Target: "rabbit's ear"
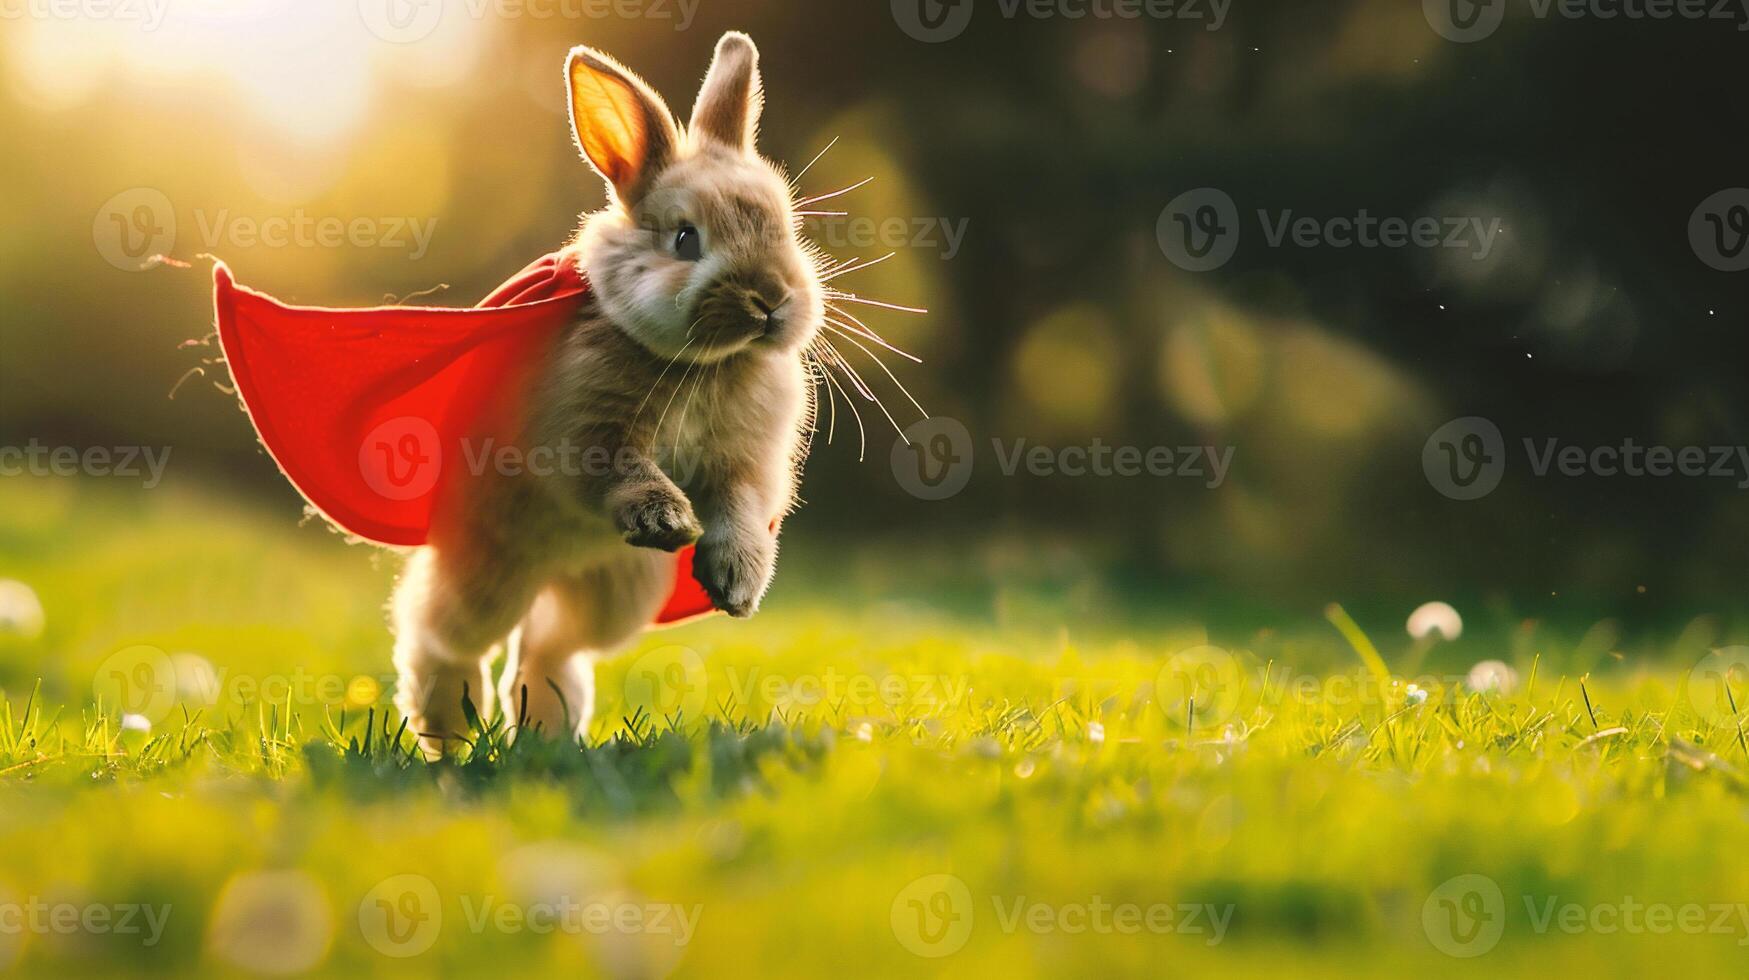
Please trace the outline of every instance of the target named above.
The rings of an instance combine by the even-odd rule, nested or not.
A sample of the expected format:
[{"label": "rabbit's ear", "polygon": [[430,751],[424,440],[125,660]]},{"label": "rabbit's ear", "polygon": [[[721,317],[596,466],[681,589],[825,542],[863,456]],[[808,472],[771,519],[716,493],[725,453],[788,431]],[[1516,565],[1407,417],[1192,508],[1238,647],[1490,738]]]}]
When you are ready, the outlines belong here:
[{"label": "rabbit's ear", "polygon": [[719,40],[712,63],[693,109],[690,126],[691,131],[701,137],[741,150],[752,150],[763,104],[763,90],[758,68],[758,51],[751,39],[741,32],[728,32]]},{"label": "rabbit's ear", "polygon": [[626,204],[636,203],[647,189],[652,178],[674,159],[679,131],[665,102],[641,79],[608,56],[585,46],[571,51],[567,67],[570,95],[570,112],[576,141],[591,164],[612,186],[619,199]]}]

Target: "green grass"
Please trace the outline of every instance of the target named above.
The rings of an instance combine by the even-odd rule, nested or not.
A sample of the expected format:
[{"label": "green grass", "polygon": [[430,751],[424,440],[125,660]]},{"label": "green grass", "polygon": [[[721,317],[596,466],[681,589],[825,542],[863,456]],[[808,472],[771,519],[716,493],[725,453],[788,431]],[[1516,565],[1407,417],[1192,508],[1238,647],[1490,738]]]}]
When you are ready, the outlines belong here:
[{"label": "green grass", "polygon": [[[1475,627],[1458,644],[1416,645],[1395,621],[1353,623],[1337,608],[1294,627],[1212,636],[1186,615],[1059,629],[887,597],[877,602],[810,588],[793,570],[761,617],[657,633],[600,668],[598,718],[586,745],[507,739],[487,720],[459,758],[427,764],[390,712],[382,604],[394,563],[289,521],[164,492],[125,499],[75,485],[0,485],[0,575],[31,583],[48,613],[40,637],[0,639],[0,967],[35,975],[105,972],[406,974],[727,975],[1455,975],[1477,969],[1614,976],[1741,972],[1749,930],[1735,903],[1749,902],[1749,757],[1737,714],[1693,667],[1703,627],[1629,648],[1533,623]],[[162,919],[156,943],[103,928],[14,927],[33,901],[75,913],[148,905]],[[1523,680],[1513,695],[1473,693],[1446,682],[1485,656],[1511,661]],[[115,699],[148,690],[166,671],[191,691],[148,705],[152,731],[123,730]],[[1673,907],[1668,930],[1609,928],[1623,903]],[[518,914],[576,903],[566,929],[538,931]],[[1452,945],[1490,914],[1503,933]],[[1703,906],[1701,929],[1679,928],[1682,906]],[[1588,924],[1565,932],[1558,910],[1571,904]]]}]

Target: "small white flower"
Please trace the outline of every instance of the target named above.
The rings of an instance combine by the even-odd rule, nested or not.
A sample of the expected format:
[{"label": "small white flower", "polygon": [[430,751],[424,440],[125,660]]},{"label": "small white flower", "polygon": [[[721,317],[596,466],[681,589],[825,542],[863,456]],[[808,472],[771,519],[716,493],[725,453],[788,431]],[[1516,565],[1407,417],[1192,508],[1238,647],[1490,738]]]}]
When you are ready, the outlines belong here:
[{"label": "small white flower", "polygon": [[1508,695],[1515,691],[1519,680],[1517,672],[1510,666],[1499,660],[1485,660],[1474,665],[1467,676],[1466,684],[1473,691],[1486,693],[1491,692]]},{"label": "small white flower", "polygon": [[44,628],[45,620],[43,608],[35,592],[25,583],[13,580],[0,580],[0,636],[13,635],[30,641],[40,636]]},{"label": "small white flower", "polygon": [[1452,606],[1444,602],[1436,601],[1423,604],[1412,613],[1407,622],[1407,631],[1414,639],[1425,639],[1437,631],[1444,640],[1457,640],[1463,632],[1463,619]]},{"label": "small white flower", "polygon": [[862,722],[855,728],[855,737],[860,741],[867,743],[872,742],[873,736],[873,727],[871,723],[867,722]]},{"label": "small white flower", "polygon": [[1103,724],[1098,722],[1090,722],[1088,725],[1088,737],[1090,741],[1096,744],[1104,743],[1105,735],[1105,729]]},{"label": "small white flower", "polygon": [[185,651],[172,654],[170,659],[174,672],[177,699],[196,705],[212,706],[217,704],[221,686],[220,675],[212,663],[199,654]]},{"label": "small white flower", "polygon": [[141,714],[124,714],[120,721],[120,727],[122,731],[150,732],[152,726],[150,720]]},{"label": "small white flower", "polygon": [[1414,705],[1420,705],[1426,703],[1428,696],[1428,692],[1415,684],[1409,684],[1406,689],[1405,693],[1408,703]]}]

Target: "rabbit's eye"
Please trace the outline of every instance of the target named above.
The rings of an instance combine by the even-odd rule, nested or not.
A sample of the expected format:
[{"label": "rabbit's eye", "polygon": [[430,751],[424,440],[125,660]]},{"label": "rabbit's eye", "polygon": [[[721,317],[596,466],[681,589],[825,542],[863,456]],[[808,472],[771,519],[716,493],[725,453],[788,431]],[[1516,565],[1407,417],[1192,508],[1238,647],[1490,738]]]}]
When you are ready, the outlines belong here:
[{"label": "rabbit's eye", "polygon": [[699,232],[693,225],[682,225],[677,234],[674,245],[676,254],[680,259],[688,261],[699,261],[702,257],[702,239]]}]

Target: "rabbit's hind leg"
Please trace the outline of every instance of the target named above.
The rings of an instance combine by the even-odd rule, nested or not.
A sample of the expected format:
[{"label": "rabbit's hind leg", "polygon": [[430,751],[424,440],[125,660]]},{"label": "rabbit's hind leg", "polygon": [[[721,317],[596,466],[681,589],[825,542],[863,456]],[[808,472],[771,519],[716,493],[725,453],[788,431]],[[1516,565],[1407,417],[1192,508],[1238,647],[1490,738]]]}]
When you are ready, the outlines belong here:
[{"label": "rabbit's hind leg", "polygon": [[428,756],[440,756],[446,747],[455,749],[469,733],[463,702],[465,694],[483,719],[492,713],[491,653],[529,606],[533,577],[523,564],[496,557],[484,550],[423,547],[411,555],[395,589],[390,608],[396,640],[394,659],[398,674],[395,704],[406,718]]},{"label": "rabbit's hind leg", "polygon": [[512,727],[537,727],[550,737],[569,739],[586,735],[594,710],[594,659],[612,653],[640,635],[653,620],[673,587],[675,556],[648,548],[615,548],[611,556],[580,571],[550,580],[537,596],[516,631],[498,692],[502,711]]}]

